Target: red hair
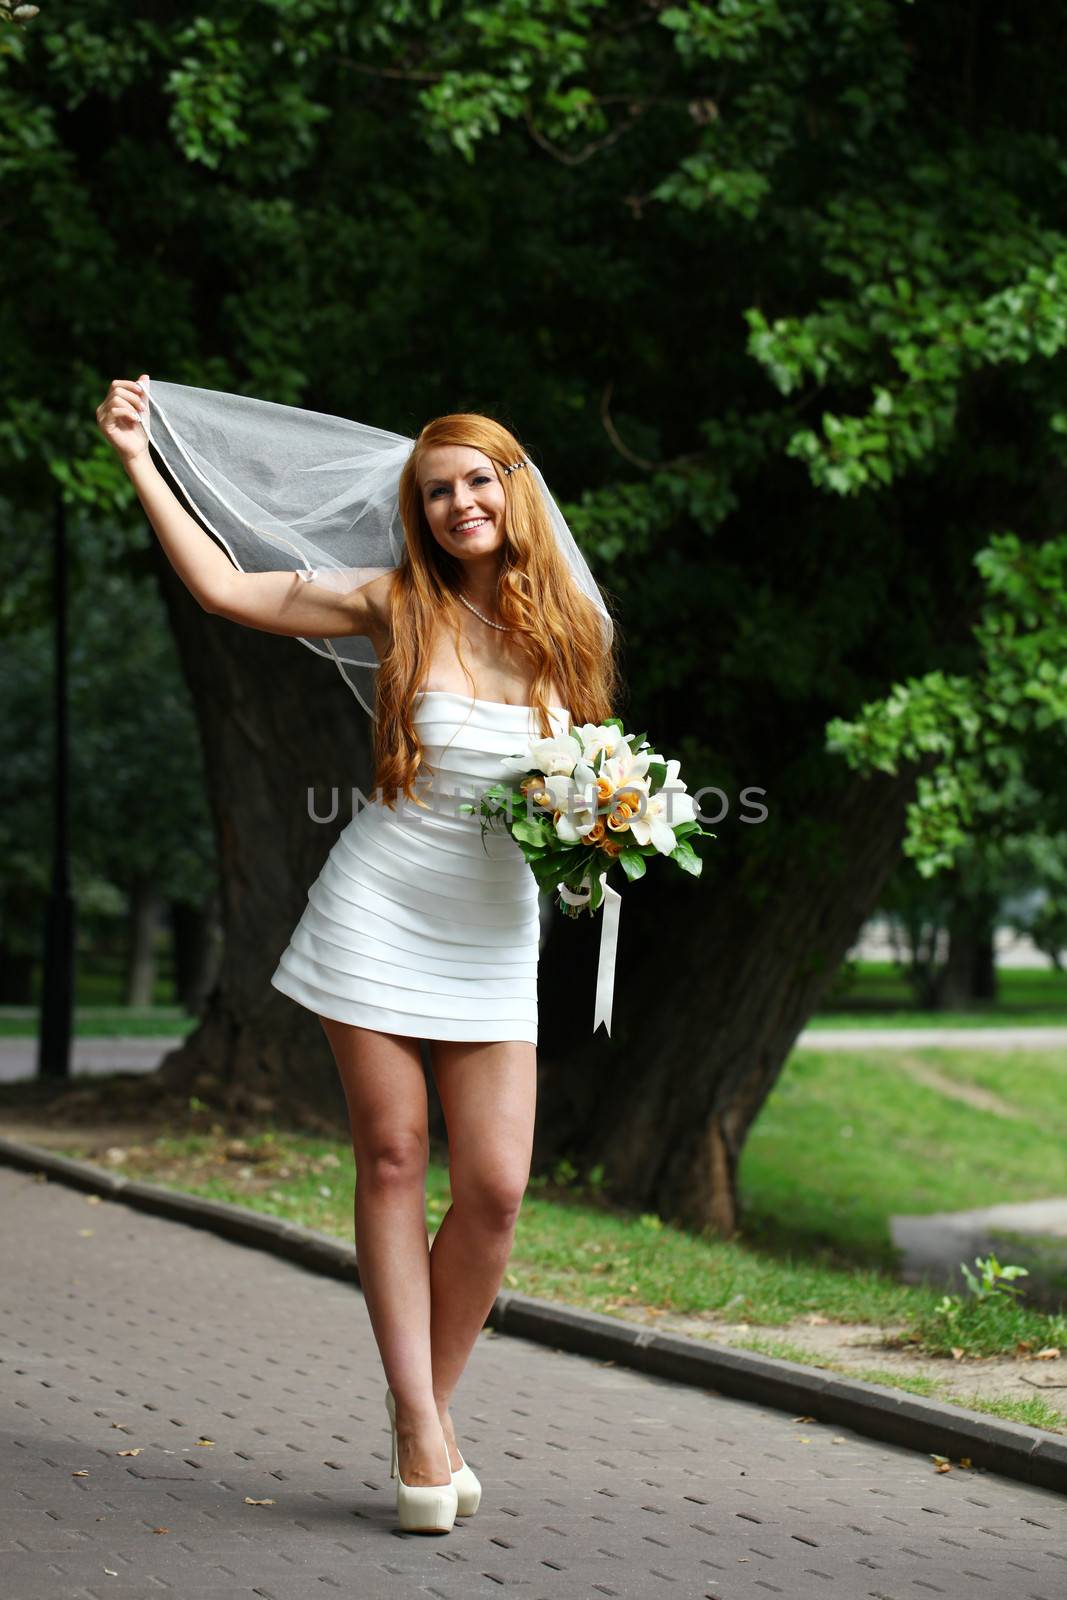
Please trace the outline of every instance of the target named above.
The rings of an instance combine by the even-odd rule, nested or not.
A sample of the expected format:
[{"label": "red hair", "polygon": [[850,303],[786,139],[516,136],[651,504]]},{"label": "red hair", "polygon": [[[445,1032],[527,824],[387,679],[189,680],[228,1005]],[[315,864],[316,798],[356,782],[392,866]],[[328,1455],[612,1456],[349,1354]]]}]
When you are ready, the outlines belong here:
[{"label": "red hair", "polygon": [[461,586],[463,563],[437,544],[427,522],[419,480],[420,463],[428,450],[445,445],[475,448],[493,461],[505,495],[505,538],[498,596],[499,615],[531,666],[533,678],[532,701],[543,737],[552,733],[544,694],[556,682],[574,723],[599,722],[611,715],[620,685],[614,645],[606,648],[602,613],[578,585],[554,531],[540,487],[529,470],[504,474],[502,468],[528,454],[510,431],[492,418],[472,412],[442,416],[423,427],[400,474],[399,509],[405,532],[405,548],[391,587],[391,646],[377,673],[374,747],[375,790],[389,806],[401,792],[414,800],[413,786],[423,755],[412,720],[415,698],[428,672],[437,625],[452,627],[459,659],[474,692],[474,683],[460,653]]}]

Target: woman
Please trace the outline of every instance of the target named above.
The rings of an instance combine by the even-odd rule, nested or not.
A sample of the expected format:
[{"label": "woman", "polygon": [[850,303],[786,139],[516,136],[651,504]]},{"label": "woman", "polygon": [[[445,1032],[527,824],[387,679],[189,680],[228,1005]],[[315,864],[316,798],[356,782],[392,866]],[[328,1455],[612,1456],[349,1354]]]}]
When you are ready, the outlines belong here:
[{"label": "woman", "polygon": [[[536,737],[611,715],[617,668],[596,607],[574,582],[518,442],[501,424],[478,414],[445,415],[423,428],[400,473],[399,502],[405,545],[400,565],[345,593],[316,580],[316,572],[241,572],[184,509],[154,465],[142,421],[148,410],[143,383],[115,379],[96,417],[121,459],[171,564],[203,609],[248,626],[307,639],[365,635],[377,653],[374,802],[356,813],[331,851],[271,983],[320,1015],[346,1095],[357,1174],[355,1235],[361,1283],[385,1372],[400,1525],[411,1531],[444,1531],[477,1508],[481,1488],[458,1448],[449,1403],[502,1281],[530,1168],[535,1112],[539,921],[536,880],[514,842],[456,809],[477,785],[504,776],[496,761]],[[429,1118],[418,1040],[426,1038],[447,1124],[452,1202],[429,1247],[424,1223]]]}]

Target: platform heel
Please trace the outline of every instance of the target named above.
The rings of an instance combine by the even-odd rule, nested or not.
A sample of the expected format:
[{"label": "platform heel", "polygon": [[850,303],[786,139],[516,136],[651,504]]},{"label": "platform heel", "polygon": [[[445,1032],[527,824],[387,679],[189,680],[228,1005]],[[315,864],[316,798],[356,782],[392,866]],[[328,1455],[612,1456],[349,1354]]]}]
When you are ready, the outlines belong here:
[{"label": "platform heel", "polygon": [[[479,1506],[482,1492],[480,1482],[471,1468],[461,1457],[461,1467],[451,1472],[452,1483],[457,1492],[457,1517],[466,1517],[474,1515]],[[395,1401],[390,1388],[386,1389],[385,1403],[391,1426],[395,1427]]]},{"label": "platform heel", "polygon": [[[454,1482],[437,1485],[408,1485],[403,1481],[399,1470],[395,1407],[389,1404],[392,1399],[391,1391],[387,1391],[387,1409],[389,1413],[391,1433],[391,1454],[390,1477],[396,1479],[397,1491],[396,1501],[399,1526],[403,1531],[423,1533],[446,1533],[452,1530],[457,1513],[458,1497]],[[446,1448],[446,1464],[452,1476]]]}]

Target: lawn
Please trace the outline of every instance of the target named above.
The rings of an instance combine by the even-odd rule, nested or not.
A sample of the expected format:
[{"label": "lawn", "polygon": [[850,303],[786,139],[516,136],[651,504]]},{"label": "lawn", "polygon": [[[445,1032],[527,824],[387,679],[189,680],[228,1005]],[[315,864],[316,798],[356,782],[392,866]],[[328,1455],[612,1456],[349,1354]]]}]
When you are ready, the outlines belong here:
[{"label": "lawn", "polygon": [[784,1252],[826,1248],[864,1265],[893,1266],[888,1219],[894,1213],[923,1213],[1067,1195],[1067,1051],[936,1050],[795,1051],[750,1134],[741,1161],[740,1188],[748,1236]]}]

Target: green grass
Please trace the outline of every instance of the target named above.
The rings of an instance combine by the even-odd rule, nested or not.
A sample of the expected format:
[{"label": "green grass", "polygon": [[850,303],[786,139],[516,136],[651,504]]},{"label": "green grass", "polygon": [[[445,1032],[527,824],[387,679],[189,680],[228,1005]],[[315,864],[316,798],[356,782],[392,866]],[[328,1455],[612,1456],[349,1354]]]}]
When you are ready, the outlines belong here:
[{"label": "green grass", "polygon": [[[917,1291],[872,1270],[837,1269],[815,1259],[781,1257],[737,1243],[703,1238],[662,1224],[657,1217],[639,1217],[587,1194],[569,1193],[535,1177],[523,1203],[506,1283],[525,1292],[624,1316],[636,1306],[681,1312],[715,1311],[728,1306],[734,1320],[774,1323],[832,1306],[844,1320],[898,1320],[915,1302]],[[238,1148],[220,1135],[198,1134],[159,1138],[148,1149],[148,1160],[116,1167],[191,1192],[239,1204],[347,1239],[352,1237],[353,1156],[348,1144],[275,1131],[247,1137]],[[447,1165],[433,1159],[427,1177],[427,1222],[434,1229],[451,1201]],[[922,1303],[932,1308],[936,1296],[918,1291]],[[227,1146],[244,1151],[230,1159],[225,1156]]]},{"label": "green grass", "polygon": [[[981,1191],[1005,1200],[1054,1193],[1064,1177],[1064,1115],[1040,1073],[1013,1054],[978,1064],[1003,1096],[1012,1093],[1027,1114],[1011,1122],[957,1103],[909,1079],[891,1054],[880,1065],[861,1055],[796,1052],[752,1133],[742,1161],[743,1236],[728,1242],[674,1227],[607,1202],[595,1189],[534,1177],[523,1205],[505,1284],[527,1293],[626,1317],[638,1312],[707,1315],[750,1324],[782,1324],[815,1313],[838,1322],[912,1327],[939,1353],[958,1346],[975,1353],[1014,1349],[1019,1340],[1067,1344],[1067,1324],[1015,1304],[950,1325],[937,1316],[942,1291],[899,1283],[893,1276],[887,1217],[894,1211],[923,1211],[970,1204]],[[149,1148],[144,1175],[350,1238],[353,1161],[348,1144],[268,1130],[236,1146],[217,1132],[162,1138]],[[427,1224],[434,1229],[450,1202],[447,1166],[434,1159],[427,1182]],[[973,1058],[937,1055],[937,1065],[949,1080],[973,1081]]]},{"label": "green grass", "polygon": [[[888,1224],[891,1214],[965,1209],[992,1202],[1021,1201],[1067,1194],[1067,1057],[1055,1052],[959,1052],[940,1050],[795,1051],[751,1132],[742,1155],[739,1184],[748,1237],[780,1253],[826,1248],[857,1262],[891,1269],[895,1260]],[[948,1082],[987,1090],[1021,1113],[1012,1119],[959,1101],[913,1078],[906,1069],[909,1062],[935,1071]]]},{"label": "green grass", "polygon": [[937,1399],[1027,1425],[1058,1432],[1067,1429],[1067,1415],[1037,1396],[1020,1400],[1003,1397],[983,1397],[976,1392],[964,1399],[950,1389],[945,1379],[919,1373],[903,1373],[890,1368],[873,1367],[860,1369],[842,1362],[816,1355],[791,1341],[753,1335],[730,1340],[733,1347],[751,1350],[775,1358],[844,1374],[852,1379],[913,1394],[925,1398]]},{"label": "green grass", "polygon": [[[115,1006],[77,1006],[74,1015],[74,1036],[79,1037],[120,1037],[139,1038],[183,1036],[198,1025],[198,1020],[177,1006],[157,1005],[150,1008],[131,1008]],[[37,1037],[39,1014],[36,1007],[0,1007],[0,1037]]]},{"label": "green grass", "polygon": [[1001,968],[998,973],[998,995],[995,1001],[979,1002],[963,1011],[927,1011],[917,1008],[912,990],[892,962],[848,962],[839,973],[820,1010],[810,1020],[811,1027],[952,1026],[1067,1025],[1067,972],[1058,972],[1051,968]]}]

